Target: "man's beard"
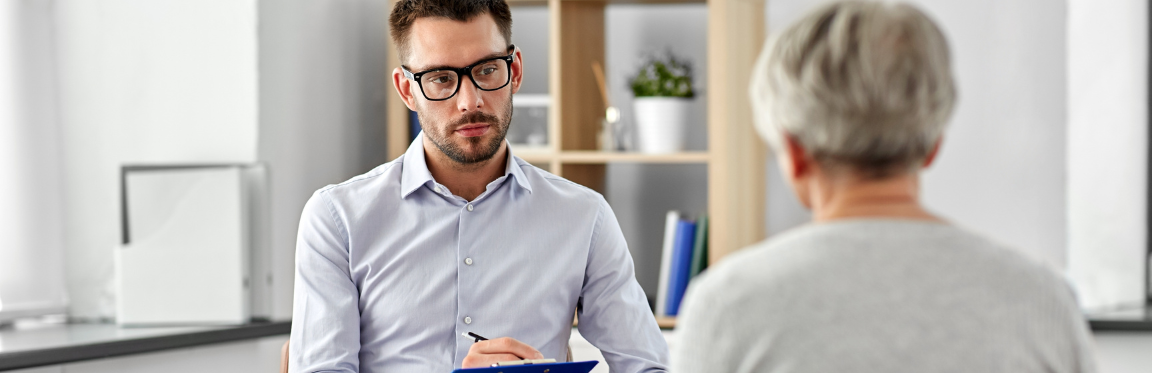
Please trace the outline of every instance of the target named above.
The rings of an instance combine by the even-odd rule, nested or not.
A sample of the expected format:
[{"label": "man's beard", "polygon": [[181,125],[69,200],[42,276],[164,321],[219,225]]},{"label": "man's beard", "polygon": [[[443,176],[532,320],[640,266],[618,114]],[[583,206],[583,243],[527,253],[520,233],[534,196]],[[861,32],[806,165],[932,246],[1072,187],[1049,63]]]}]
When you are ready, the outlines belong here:
[{"label": "man's beard", "polygon": [[[472,111],[447,126],[426,126],[426,117],[421,113],[417,113],[425,136],[445,155],[457,163],[467,165],[483,162],[492,158],[498,151],[506,136],[511,120],[512,106],[510,96],[504,109],[504,120],[492,115],[477,111]],[[470,154],[466,149],[453,142],[448,140],[452,134],[451,130],[467,123],[488,123],[496,134],[485,144],[480,143],[485,140],[483,136],[464,138],[472,145],[480,144],[480,149],[476,152]],[[428,131],[428,128],[442,128],[449,133],[441,133],[434,131]]]}]

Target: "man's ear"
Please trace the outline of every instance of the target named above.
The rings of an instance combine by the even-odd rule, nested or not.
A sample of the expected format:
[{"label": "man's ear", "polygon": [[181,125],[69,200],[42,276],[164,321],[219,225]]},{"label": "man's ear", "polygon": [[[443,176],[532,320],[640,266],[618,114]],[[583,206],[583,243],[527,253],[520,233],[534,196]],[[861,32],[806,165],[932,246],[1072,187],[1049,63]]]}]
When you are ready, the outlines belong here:
[{"label": "man's ear", "polygon": [[934,161],[940,149],[942,141],[942,136],[936,140],[931,151],[927,155],[921,167],[923,169],[928,168]]},{"label": "man's ear", "polygon": [[395,89],[409,110],[416,111],[414,100],[412,81],[406,78],[402,69],[398,67],[394,69],[392,76]]},{"label": "man's ear", "polygon": [[799,179],[807,175],[812,172],[813,161],[808,155],[807,151],[796,138],[786,133],[782,133],[785,150],[788,156],[788,176],[792,179]]},{"label": "man's ear", "polygon": [[522,55],[520,50],[517,46],[514,50],[513,60],[510,68],[511,78],[511,85],[512,93],[517,93],[521,85],[523,77],[523,68]]}]

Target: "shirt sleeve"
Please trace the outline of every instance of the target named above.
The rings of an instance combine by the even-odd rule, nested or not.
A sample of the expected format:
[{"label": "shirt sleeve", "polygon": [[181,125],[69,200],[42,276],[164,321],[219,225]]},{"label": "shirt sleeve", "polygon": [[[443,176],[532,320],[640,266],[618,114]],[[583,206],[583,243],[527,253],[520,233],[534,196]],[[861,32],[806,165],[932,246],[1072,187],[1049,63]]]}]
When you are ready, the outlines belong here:
[{"label": "shirt sleeve", "polygon": [[633,262],[613,211],[601,197],[599,201],[600,207],[592,237],[578,312],[578,330],[589,342],[600,349],[612,372],[626,373],[647,372],[666,372],[668,360],[668,347],[650,310],[645,294],[635,278]]},{"label": "shirt sleeve", "polygon": [[359,295],[358,290],[350,275],[347,231],[337,218],[334,208],[322,189],[314,194],[305,205],[300,222],[296,248],[296,261],[292,325],[289,349],[289,371],[294,373],[303,372],[357,372],[359,367]]}]

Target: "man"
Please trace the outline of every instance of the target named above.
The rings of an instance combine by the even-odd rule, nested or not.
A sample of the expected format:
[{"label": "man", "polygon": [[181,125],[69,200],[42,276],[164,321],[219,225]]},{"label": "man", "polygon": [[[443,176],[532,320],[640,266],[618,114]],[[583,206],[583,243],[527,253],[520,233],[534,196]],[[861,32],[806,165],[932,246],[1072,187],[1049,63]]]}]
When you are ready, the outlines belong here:
[{"label": "man", "polygon": [[[393,84],[408,107],[418,113],[423,131],[402,156],[367,173],[317,191],[307,203],[301,219],[297,248],[297,270],[289,365],[292,372],[447,372],[460,367],[485,367],[499,361],[546,358],[565,361],[574,313],[579,315],[579,332],[601,350],[613,372],[664,372],[668,350],[635,277],[631,258],[612,210],[598,193],[540,170],[512,155],[504,138],[512,117],[511,99],[523,80],[521,52],[511,44],[511,14],[504,0],[400,0],[390,16],[391,31],[403,66],[393,70]],[[470,332],[493,339],[481,342],[461,335]]]},{"label": "man", "polygon": [[679,319],[672,371],[679,373],[710,372],[1092,372],[1094,368],[1086,326],[1067,284],[1056,273],[1004,247],[956,227],[927,211],[919,202],[919,172],[933,162],[956,97],[944,34],[924,14],[909,5],[872,2],[836,2],[817,10],[779,34],[776,41],[767,45],[754,71],[752,94],[758,129],[774,149],[783,174],[799,199],[813,211],[814,223],[784,233],[728,257],[692,285]]}]

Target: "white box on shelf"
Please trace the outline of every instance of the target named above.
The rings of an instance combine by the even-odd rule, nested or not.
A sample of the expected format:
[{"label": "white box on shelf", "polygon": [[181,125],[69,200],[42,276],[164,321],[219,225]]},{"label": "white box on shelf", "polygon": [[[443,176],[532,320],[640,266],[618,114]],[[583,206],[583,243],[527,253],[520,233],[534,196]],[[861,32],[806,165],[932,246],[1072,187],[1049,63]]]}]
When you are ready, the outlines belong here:
[{"label": "white box on shelf", "polygon": [[549,148],[549,139],[547,118],[551,100],[548,94],[514,94],[513,99],[513,110],[510,127],[506,137],[510,143],[518,149],[523,149],[530,152],[543,152]]},{"label": "white box on shelf", "polygon": [[146,166],[124,167],[122,180],[124,243],[116,252],[117,323],[123,325],[241,324],[270,313],[270,264],[268,259],[266,181],[264,166],[222,165],[218,166]]}]

